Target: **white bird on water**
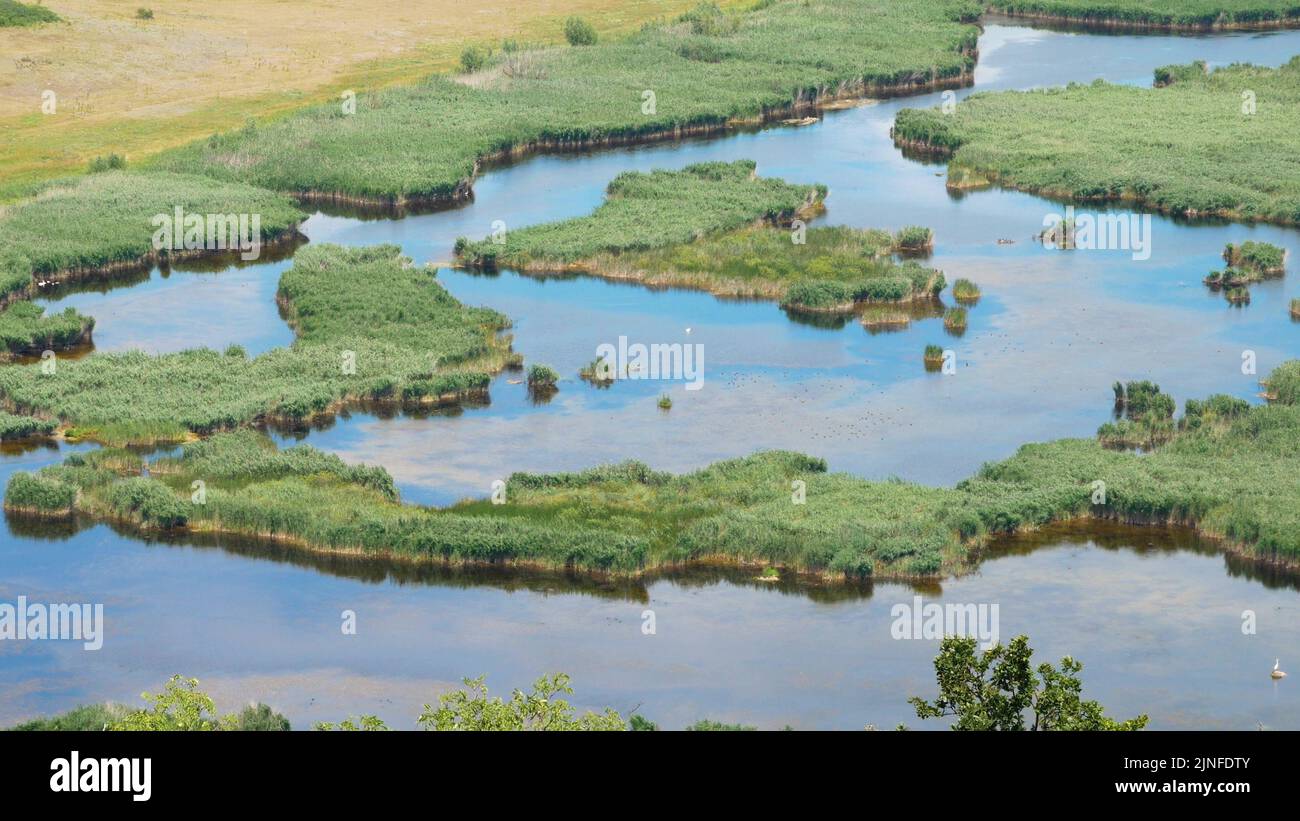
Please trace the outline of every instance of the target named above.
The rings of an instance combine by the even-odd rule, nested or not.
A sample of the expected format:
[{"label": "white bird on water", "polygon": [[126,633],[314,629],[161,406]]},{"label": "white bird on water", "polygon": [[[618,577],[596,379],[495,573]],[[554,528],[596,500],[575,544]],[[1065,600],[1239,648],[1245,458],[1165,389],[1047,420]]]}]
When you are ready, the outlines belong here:
[{"label": "white bird on water", "polygon": [[1285,677],[1287,673],[1279,669],[1280,665],[1280,659],[1275,659],[1275,664],[1271,673],[1271,678],[1276,679],[1280,679]]}]

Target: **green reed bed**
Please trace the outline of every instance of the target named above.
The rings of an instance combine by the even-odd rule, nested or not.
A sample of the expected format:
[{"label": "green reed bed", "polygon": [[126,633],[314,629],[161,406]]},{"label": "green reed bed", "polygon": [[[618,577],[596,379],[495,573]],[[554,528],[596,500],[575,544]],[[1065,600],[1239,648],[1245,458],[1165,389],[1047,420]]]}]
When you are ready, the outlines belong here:
[{"label": "green reed bed", "polygon": [[1167,67],[1156,72],[1165,87],[1141,88],[1099,82],[1043,90],[975,94],[962,101],[950,115],[937,110],[900,110],[894,126],[895,141],[903,145],[928,147],[951,155],[949,170],[973,169],[1005,186],[1082,201],[1125,200],[1170,213],[1192,216],[1216,215],[1243,220],[1260,220],[1291,224],[1300,222],[1300,158],[1294,150],[1294,135],[1300,128],[1300,57],[1276,69],[1237,64],[1207,72],[1203,64]]},{"label": "green reed bed", "polygon": [[[1231,550],[1266,560],[1300,564],[1300,404],[1300,361],[1292,361],[1269,375],[1274,404],[1260,407],[1227,395],[1187,401],[1183,417],[1174,423],[1171,398],[1149,382],[1121,386],[1131,421],[1137,412],[1168,425],[1168,435],[1142,455],[1108,446],[1100,437],[1025,445],[1008,460],[989,464],[951,490],[895,481],[875,482],[827,472],[823,460],[790,452],[769,452],[722,462],[683,476],[661,473],[635,461],[572,473],[511,475],[504,504],[473,500],[442,509],[402,505],[385,470],[352,466],[305,445],[281,450],[259,433],[244,429],[185,446],[181,456],[153,461],[149,478],[141,477],[141,456],[126,450],[103,450],[69,457],[62,465],[13,476],[5,496],[10,510],[128,521],[139,527],[234,533],[277,539],[310,549],[361,552],[436,561],[513,563],[630,573],[691,561],[722,561],[761,564],[838,578],[932,576],[969,569],[986,536],[1086,515],[1149,524],[1186,523],[1227,541]],[[202,502],[194,501],[195,480],[204,481]]]},{"label": "green reed bed", "polygon": [[960,278],[953,283],[953,298],[960,303],[970,305],[978,302],[982,295],[980,288],[975,283],[968,279]]},{"label": "green reed bed", "polygon": [[791,184],[779,179],[756,177],[754,161],[696,163],[680,171],[622,172],[608,185],[605,201],[589,216],[522,228],[477,241],[462,237],[456,241],[456,256],[466,264],[476,267],[509,267],[525,271],[566,270],[583,267],[601,256],[676,246],[704,236],[762,222],[789,222],[797,215],[817,209],[826,193],[825,186]]},{"label": "green reed bed", "polygon": [[886,0],[776,0],[733,15],[705,6],[686,18],[650,24],[628,37],[576,47],[502,51],[475,73],[454,78],[436,76],[419,85],[358,94],[355,114],[336,102],[212,138],[161,157],[155,165],[286,191],[323,194],[347,199],[392,201],[464,197],[481,161],[532,148],[577,147],[717,130],[740,121],[756,121],[820,99],[964,81],[973,67],[980,5],[972,0],[940,0],[903,4]]},{"label": "green reed bed", "polygon": [[[1014,458],[987,467],[958,487],[972,499],[985,528],[1009,530],[1079,515],[1093,515],[1136,523],[1181,523],[1194,525],[1204,533],[1228,540],[1230,548],[1249,556],[1296,565],[1300,560],[1300,409],[1294,406],[1263,406],[1238,415],[1185,423],[1163,444],[1144,454],[1113,450],[1095,440],[1065,440],[1022,447]],[[1100,488],[1104,491],[1104,505],[1091,503]]]},{"label": "green reed bed", "polygon": [[1288,405],[1300,405],[1300,360],[1289,360],[1272,371],[1266,379],[1261,380],[1261,384],[1265,389],[1264,396],[1272,401]]},{"label": "green reed bed", "polygon": [[0,359],[7,354],[39,354],[46,350],[63,350],[89,342],[95,319],[80,314],[74,309],[69,307],[58,313],[47,315],[44,308],[27,302],[18,302],[0,310]]},{"label": "green reed bed", "polygon": [[[105,275],[169,256],[217,253],[217,249],[174,250],[161,254],[155,249],[156,215],[167,215],[174,223],[177,207],[183,215],[202,215],[205,229],[199,241],[207,246],[207,215],[247,215],[248,238],[252,239],[253,215],[258,216],[258,242],[273,243],[292,234],[305,215],[288,197],[242,184],[219,182],[191,175],[111,171],[40,185],[27,200],[0,209],[0,353],[28,353],[63,349],[88,342],[94,319],[69,311],[47,316],[33,306],[15,304],[38,293],[38,283]],[[172,238],[183,246],[185,237],[177,231]],[[228,230],[222,238],[229,244]]]},{"label": "green reed bed", "polygon": [[239,183],[219,182],[203,177],[185,174],[108,171],[68,181],[48,183],[30,198],[0,209],[0,262],[7,284],[17,274],[27,273],[26,281],[15,280],[24,287],[32,278],[55,279],[70,272],[84,274],[102,267],[128,265],[154,259],[155,215],[174,216],[178,206],[184,214],[258,214],[262,240],[268,243],[292,231],[306,216],[289,197]]},{"label": "green reed bed", "polygon": [[1198,30],[1265,27],[1300,22],[1300,6],[1292,0],[990,0],[988,8],[1006,14],[1084,23],[1184,30]]},{"label": "green reed bed", "polygon": [[[899,483],[871,483],[825,472],[823,461],[779,451],[721,463],[681,477],[657,472],[633,461],[570,474],[517,474],[509,478],[505,505],[473,501],[442,509],[400,505],[384,470],[351,467],[306,445],[280,450],[260,433],[239,430],[186,446],[179,458],[154,461],[149,479],[141,476],[139,455],[111,449],[69,457],[65,464],[11,479],[5,505],[16,510],[66,512],[74,497],[78,514],[133,523],[140,528],[240,533],[333,551],[353,551],[450,562],[490,562],[630,573],[694,559],[728,559],[855,575],[924,575],[955,567],[961,554],[958,526],[947,519],[952,493]],[[794,504],[791,482],[807,482],[807,504]],[[194,501],[194,481],[204,482],[202,502]]]},{"label": "green reed bed", "polygon": [[78,360],[60,360],[53,375],[34,365],[0,367],[0,401],[12,411],[60,420],[69,434],[113,442],[143,442],[171,440],[259,421],[298,421],[333,412],[343,401],[370,400],[414,404],[449,401],[486,390],[491,374],[505,364],[510,342],[497,336],[509,321],[496,311],[463,306],[438,283],[431,271],[414,268],[395,245],[354,249],[323,245],[303,247],[281,277],[277,299],[297,336],[292,346],[249,358],[236,345],[223,353],[203,348],[158,356],[137,352],[94,354]]},{"label": "green reed bed", "polygon": [[1257,272],[1262,275],[1279,275],[1285,272],[1286,249],[1270,243],[1255,241],[1247,241],[1239,244],[1228,243],[1223,255],[1229,266]]},{"label": "green reed bed", "polygon": [[0,0],[0,28],[7,27],[22,27],[39,25],[62,20],[57,14],[42,5],[21,3],[14,0]]},{"label": "green reed bed", "polygon": [[50,420],[39,419],[32,417],[14,415],[0,410],[0,441],[20,439],[42,436],[48,436],[54,433],[57,427],[56,423]]},{"label": "green reed bed", "polygon": [[944,325],[945,329],[951,332],[959,334],[964,332],[968,326],[968,313],[966,308],[958,307],[947,309],[944,315]]},{"label": "green reed bed", "polygon": [[[1151,449],[1167,441],[1174,435],[1176,428],[1173,418],[1176,410],[1176,403],[1172,396],[1161,391],[1158,385],[1147,380],[1114,383],[1115,406],[1121,417],[1117,421],[1104,424],[1098,429],[1098,441],[1106,447]],[[1188,400],[1190,413],[1192,400]]]},{"label": "green reed bed", "polygon": [[927,344],[924,350],[923,361],[927,371],[936,371],[942,368],[944,357],[944,349],[941,345]]},{"label": "green reed bed", "polygon": [[791,308],[813,311],[851,311],[857,302],[898,302],[934,297],[944,286],[943,274],[910,260],[900,263],[891,255],[909,243],[930,242],[929,229],[907,229],[893,235],[883,231],[846,228],[781,227],[797,216],[807,216],[819,208],[826,189],[755,176],[752,161],[692,165],[680,171],[626,172],[611,182],[606,201],[589,216],[512,231],[500,240],[457,240],[457,256],[472,267],[502,266],[538,273],[579,270],[608,278],[637,280],[652,286],[692,287],[721,295],[774,298]]}]

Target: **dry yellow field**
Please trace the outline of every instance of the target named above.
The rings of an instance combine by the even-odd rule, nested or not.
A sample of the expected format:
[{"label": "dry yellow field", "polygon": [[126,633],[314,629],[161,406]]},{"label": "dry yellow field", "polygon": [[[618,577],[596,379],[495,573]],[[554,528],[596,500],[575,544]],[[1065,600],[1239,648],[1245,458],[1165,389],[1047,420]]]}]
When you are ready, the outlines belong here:
[{"label": "dry yellow field", "polygon": [[[14,195],[30,182],[82,170],[93,157],[114,152],[134,159],[258,118],[279,114],[341,93],[414,80],[429,73],[454,67],[466,43],[498,44],[504,36],[534,42],[561,42],[563,21],[570,13],[585,16],[603,35],[632,30],[646,20],[675,14],[696,4],[697,0],[376,0],[224,0],[218,3],[199,0],[42,0],[66,21],[33,28],[0,29],[0,198]],[[43,93],[54,91],[55,112],[43,113]],[[136,19],[136,10],[146,4],[154,19]],[[744,5],[740,0],[723,1],[720,6]]]}]

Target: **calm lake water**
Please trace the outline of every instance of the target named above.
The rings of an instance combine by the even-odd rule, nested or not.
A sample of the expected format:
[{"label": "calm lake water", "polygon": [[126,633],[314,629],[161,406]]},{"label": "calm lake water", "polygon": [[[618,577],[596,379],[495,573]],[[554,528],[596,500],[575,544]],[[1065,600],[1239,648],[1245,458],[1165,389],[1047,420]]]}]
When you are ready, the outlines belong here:
[{"label": "calm lake water", "polygon": [[[437,503],[486,494],[491,481],[517,470],[573,469],[629,457],[677,471],[775,446],[825,456],[835,470],[949,485],[1027,441],[1090,435],[1109,415],[1113,380],[1152,377],[1179,399],[1221,391],[1254,399],[1257,377],[1241,373],[1242,351],[1256,352],[1259,375],[1298,353],[1300,328],[1287,317],[1296,277],[1255,285],[1249,308],[1233,308],[1199,282],[1228,242],[1262,238],[1300,252],[1300,234],[1290,229],[1152,219],[1151,258],[1137,262],[1128,251],[1050,251],[1030,239],[1064,205],[1010,191],[949,195],[939,166],[904,158],[887,137],[898,108],[938,104],[936,93],[828,113],[816,124],[626,150],[538,157],[484,174],[466,207],[396,219],[316,213],[303,229],[312,242],[396,243],[419,262],[446,262],[457,235],[485,236],[496,219],[512,228],[590,212],[618,172],[752,157],[762,174],[830,185],[823,223],[878,227],[932,226],[938,240],[929,264],[980,283],[985,293],[964,336],[948,336],[937,318],[916,319],[906,330],[871,334],[855,320],[824,328],[793,320],[771,302],[720,300],[705,294],[574,278],[475,275],[440,266],[438,277],[462,301],[493,306],[515,319],[515,350],[568,376],[555,398],[539,407],[504,376],[494,383],[490,405],[419,417],[352,414],[323,429],[287,436],[391,470],[408,502]],[[906,696],[932,693],[935,642],[892,640],[890,608],[922,594],[928,602],[999,603],[1003,639],[1027,631],[1042,658],[1071,654],[1084,661],[1087,691],[1117,715],[1150,712],[1153,726],[1300,727],[1300,700],[1267,676],[1273,657],[1300,658],[1294,581],[1261,575],[1184,535],[1141,529],[1055,530],[996,552],[973,575],[917,591],[899,584],[852,590],[754,583],[744,573],[712,571],[613,586],[562,577],[422,571],[288,555],[255,547],[148,544],[98,525],[72,534],[11,521],[0,539],[0,599],[104,602],[109,634],[100,652],[56,643],[0,643],[0,724],[94,700],[133,698],[177,672],[199,677],[229,707],[252,697],[273,703],[299,725],[372,711],[403,727],[446,683],[486,672],[495,691],[526,685],[543,670],[573,673],[580,703],[639,711],[671,728],[705,716],[773,727],[889,727],[911,719]],[[167,350],[240,343],[253,355],[292,341],[272,299],[287,258],[227,269],[152,271],[134,281],[57,294],[43,302],[95,315],[97,350]],[[986,26],[974,90],[1045,86],[1099,78],[1148,86],[1155,66],[1199,60],[1277,65],[1300,53],[1300,32],[1182,37],[1091,35],[998,24]],[[678,383],[628,381],[600,391],[575,378],[600,343],[631,341],[702,343],[706,386],[692,393]],[[59,460],[66,447],[4,450],[0,478]],[[930,341],[955,350],[957,375],[925,374],[919,354]],[[358,636],[340,634],[339,612],[358,612]],[[1242,635],[1242,611],[1257,613],[1258,635]],[[640,632],[645,609],[656,611],[656,635]],[[675,404],[665,415],[654,402],[666,390]]]}]

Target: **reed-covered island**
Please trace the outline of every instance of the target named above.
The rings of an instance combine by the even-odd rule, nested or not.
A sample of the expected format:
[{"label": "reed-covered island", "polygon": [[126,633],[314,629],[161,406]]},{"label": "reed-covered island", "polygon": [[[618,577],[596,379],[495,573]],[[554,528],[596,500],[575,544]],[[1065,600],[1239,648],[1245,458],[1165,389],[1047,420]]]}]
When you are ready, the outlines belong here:
[{"label": "reed-covered island", "polygon": [[755,563],[837,579],[927,577],[963,572],[973,566],[987,537],[1088,515],[1140,524],[1183,523],[1222,540],[1226,548],[1263,561],[1296,565],[1300,557],[1300,360],[1280,366],[1265,380],[1272,404],[1258,407],[1226,396],[1187,402],[1183,418],[1173,422],[1173,400],[1151,383],[1132,383],[1118,396],[1130,410],[1129,433],[1149,417],[1162,434],[1145,455],[1118,448],[1109,426],[1098,437],[1025,445],[1011,459],[990,464],[951,490],[897,481],[874,482],[828,471],[823,459],[790,452],[765,452],[675,476],[634,461],[563,474],[514,474],[507,482],[504,505],[481,499],[438,509],[403,504],[384,468],[347,465],[336,457],[304,445],[281,450],[260,433],[248,430],[220,434],[184,446],[181,456],[155,459],[143,476],[144,459],[136,452],[116,448],[72,455],[61,465],[13,475],[4,499],[10,513],[109,520],[140,529],[230,534],[272,540],[318,551],[368,553],[400,560],[511,564],[633,575],[695,560]]},{"label": "reed-covered island", "polygon": [[293,345],[250,358],[236,345],[224,351],[195,349],[158,356],[141,352],[95,353],[77,360],[59,360],[53,374],[36,364],[0,367],[0,404],[13,413],[57,421],[66,435],[113,443],[175,441],[256,422],[299,422],[332,413],[348,402],[369,401],[413,405],[458,401],[485,393],[491,374],[514,362],[509,337],[499,335],[510,321],[495,310],[466,307],[445,291],[430,270],[417,268],[395,246],[383,245],[357,249],[331,245],[310,245],[299,250],[280,280],[276,299],[296,335]]},{"label": "reed-covered island", "polygon": [[[946,114],[938,109],[903,109],[892,128],[896,144],[949,157],[949,175],[975,175],[1004,186],[1076,201],[1127,201],[1173,215],[1223,217],[1237,220],[1300,224],[1300,159],[1294,150],[1294,136],[1300,128],[1300,56],[1277,69],[1238,64],[1210,70],[1203,62],[1157,69],[1155,89],[1101,82],[1046,89],[972,94]],[[1158,137],[1151,137],[1152,123],[1158,124]]]},{"label": "reed-covered island", "polygon": [[[306,214],[287,196],[238,183],[225,183],[191,175],[108,170],[72,180],[43,184],[29,198],[0,210],[0,357],[63,350],[89,343],[94,321],[70,308],[53,315],[24,302],[61,283],[106,278],[127,270],[199,256],[246,251],[237,244],[247,239],[259,249],[292,240]],[[174,222],[179,213],[181,220],[162,249],[156,242],[159,214]],[[186,217],[203,220],[186,239],[184,227]],[[239,231],[241,214],[248,231]]]},{"label": "reed-covered island", "polygon": [[933,242],[929,229],[913,226],[894,233],[841,227],[809,228],[801,222],[819,212],[828,189],[821,185],[800,185],[756,176],[752,160],[727,163],[702,163],[678,171],[624,172],[609,184],[606,201],[589,216],[533,226],[477,241],[462,237],[455,244],[459,262],[473,268],[506,268],[537,275],[578,272],[611,279],[633,280],[652,287],[689,287],[729,297],[774,298],[791,309],[821,312],[851,312],[861,302],[904,302],[933,298],[946,286],[942,273],[896,255],[926,251]]},{"label": "reed-covered island", "polygon": [[157,158],[157,167],[190,171],[323,199],[356,202],[436,202],[468,198],[474,178],[483,164],[540,150],[597,147],[708,133],[805,114],[836,100],[968,84],[973,71],[980,5],[972,0],[937,0],[904,4],[886,0],[760,0],[748,9],[732,13],[707,2],[679,17],[649,24],[627,38],[552,48],[531,48],[512,43],[468,62],[466,75],[429,77],[424,83],[357,95],[354,112],[337,103],[310,108],[286,118],[226,133]]}]

